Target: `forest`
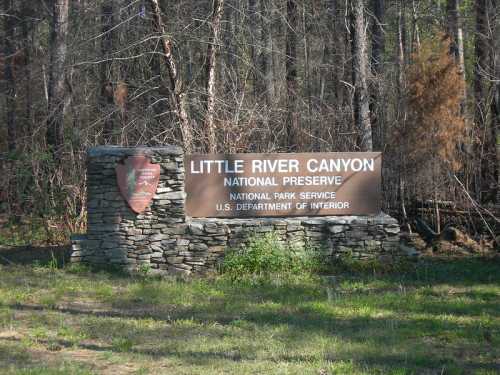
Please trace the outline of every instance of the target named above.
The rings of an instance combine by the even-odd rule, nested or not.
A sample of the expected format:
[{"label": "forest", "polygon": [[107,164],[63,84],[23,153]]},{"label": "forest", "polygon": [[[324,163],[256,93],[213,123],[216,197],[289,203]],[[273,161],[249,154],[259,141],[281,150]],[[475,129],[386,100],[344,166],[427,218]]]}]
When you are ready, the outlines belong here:
[{"label": "forest", "polygon": [[415,218],[421,218],[438,234],[450,221],[474,236],[485,236],[494,241],[500,230],[500,0],[37,0],[0,0],[0,80],[0,214],[3,224],[38,223],[52,242],[67,240],[69,233],[83,232],[86,224],[86,148],[96,145],[181,145],[187,153],[378,151],[383,153],[383,208],[409,230],[415,229]]}]

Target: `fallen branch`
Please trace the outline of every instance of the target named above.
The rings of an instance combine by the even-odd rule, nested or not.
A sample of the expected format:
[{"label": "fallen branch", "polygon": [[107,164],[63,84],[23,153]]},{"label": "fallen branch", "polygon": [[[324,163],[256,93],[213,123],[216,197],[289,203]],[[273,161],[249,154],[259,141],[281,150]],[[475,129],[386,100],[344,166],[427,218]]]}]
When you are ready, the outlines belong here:
[{"label": "fallen branch", "polygon": [[[493,231],[485,219],[480,210],[480,206],[470,195],[465,187],[455,174],[453,174],[454,179],[457,181],[472,204],[473,208],[477,211],[481,218],[484,224],[490,233],[493,239],[497,244],[498,245],[500,245],[500,244],[495,235]],[[496,219],[492,214],[491,215]]]}]

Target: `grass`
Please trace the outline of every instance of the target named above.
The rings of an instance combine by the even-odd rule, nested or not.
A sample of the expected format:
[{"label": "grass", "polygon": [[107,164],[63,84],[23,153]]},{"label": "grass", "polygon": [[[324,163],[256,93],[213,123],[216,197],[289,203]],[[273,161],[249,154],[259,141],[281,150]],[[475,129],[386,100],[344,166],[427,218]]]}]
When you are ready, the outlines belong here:
[{"label": "grass", "polygon": [[126,277],[117,273],[93,272],[82,267],[61,269],[37,266],[4,266],[0,268],[0,367],[5,374],[336,374],[500,374],[500,265],[497,260],[459,259],[447,261],[427,260],[403,273],[381,275],[344,273],[339,275],[339,286],[329,299],[325,284],[320,278],[305,276],[259,280],[249,279],[234,283],[224,278],[182,280]]}]

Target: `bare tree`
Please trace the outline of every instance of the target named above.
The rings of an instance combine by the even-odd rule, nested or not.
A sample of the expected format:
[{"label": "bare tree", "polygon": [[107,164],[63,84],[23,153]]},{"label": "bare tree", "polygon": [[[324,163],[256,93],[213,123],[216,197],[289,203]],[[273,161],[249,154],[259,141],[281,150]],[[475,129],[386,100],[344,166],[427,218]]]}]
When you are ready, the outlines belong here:
[{"label": "bare tree", "polygon": [[[464,46],[463,41],[463,30],[459,10],[460,0],[447,0],[446,13],[447,11],[447,32],[451,40],[450,48],[450,52],[455,56],[455,60],[458,65],[461,76],[464,83],[466,82],[465,71]],[[464,84],[464,102],[466,98],[466,89]]]},{"label": "bare tree", "polygon": [[107,0],[103,2],[101,9],[101,23],[102,29],[101,50],[101,54],[103,61],[100,66],[101,96],[99,101],[105,117],[103,131],[103,136],[106,143],[110,142],[114,129],[113,112],[114,94],[113,85],[111,77],[111,61],[110,57],[113,46],[113,35],[112,30],[114,23],[114,11],[113,6],[114,0]]},{"label": "bare tree", "polygon": [[223,16],[224,4],[224,0],[213,0],[212,27],[212,33],[210,41],[207,48],[207,88],[207,113],[205,125],[207,134],[207,148],[210,153],[215,153],[217,150],[216,127],[215,121],[216,87],[216,79],[218,58],[218,54],[221,43],[221,21]]},{"label": "bare tree", "polygon": [[287,0],[287,9],[286,18],[287,24],[285,54],[285,60],[287,101],[286,140],[286,145],[291,152],[298,148],[298,138],[297,134],[299,130],[299,121],[296,106],[296,98],[298,94],[297,73],[297,11],[297,5],[296,0]]},{"label": "bare tree", "polygon": [[497,36],[492,40],[493,46],[493,51],[494,55],[493,60],[494,67],[493,68],[494,79],[492,109],[492,126],[494,143],[496,144],[496,175],[497,173],[496,186],[497,191],[496,194],[496,201],[497,205],[500,205],[500,39],[498,35],[500,32],[500,2],[496,0],[494,11],[496,16],[495,21],[492,26],[494,28],[492,35]]},{"label": "bare tree", "polygon": [[67,54],[68,21],[69,9],[69,0],[54,0],[52,11],[52,18],[50,30],[50,38],[49,42],[50,54],[49,80],[48,89],[48,108],[47,131],[46,138],[47,144],[53,151],[57,153],[63,145],[64,137],[64,120],[67,104],[67,89],[65,69]]},{"label": "bare tree", "polygon": [[493,199],[493,195],[496,191],[496,179],[494,176],[496,168],[496,154],[494,133],[489,120],[491,104],[490,83],[493,63],[492,59],[493,33],[492,23],[493,19],[493,9],[491,0],[475,0],[476,23],[475,48],[476,60],[474,66],[474,90],[475,104],[474,121],[478,141],[476,145],[477,164],[481,173],[477,173],[476,194],[480,200],[484,201]]},{"label": "bare tree", "polygon": [[16,84],[14,76],[14,71],[13,58],[16,51],[15,44],[15,20],[16,18],[13,0],[4,0],[3,3],[6,14],[4,16],[4,30],[5,34],[4,43],[4,53],[5,57],[4,68],[5,88],[6,108],[7,114],[6,118],[8,151],[13,152],[16,148]]},{"label": "bare tree", "polygon": [[272,6],[268,0],[260,0],[260,11],[261,15],[260,19],[261,31],[261,41],[262,49],[259,60],[259,66],[262,73],[264,84],[267,104],[270,105],[274,100],[275,89],[274,85],[273,64],[273,58],[272,54],[273,46],[273,42],[272,29],[270,25],[270,18],[272,15]]},{"label": "bare tree", "polygon": [[372,73],[374,77],[374,86],[372,90],[372,96],[370,104],[371,123],[373,135],[373,148],[380,151],[382,144],[382,133],[380,127],[379,114],[379,110],[378,106],[380,98],[380,83],[383,77],[382,76],[383,56],[385,45],[385,39],[383,27],[385,12],[385,7],[384,0],[372,0],[372,7],[374,19],[372,29],[372,46],[371,61]]},{"label": "bare tree", "polygon": [[257,43],[258,39],[255,35],[258,33],[257,26],[257,0],[248,0],[248,16],[249,38],[248,45],[249,53],[249,57],[251,65],[251,73],[253,93],[255,98],[259,97],[261,93],[260,86],[260,75],[258,71],[259,66],[258,62]]},{"label": "bare tree", "polygon": [[153,29],[159,34],[163,51],[163,54],[169,77],[169,87],[171,95],[171,99],[174,104],[176,115],[180,123],[180,128],[184,150],[188,153],[192,152],[193,148],[193,140],[192,131],[185,100],[185,93],[182,87],[182,82],[178,71],[176,62],[172,53],[172,44],[169,38],[167,37],[161,15],[161,11],[157,0],[149,0],[149,2],[153,16]]},{"label": "bare tree", "polygon": [[354,118],[359,137],[359,146],[362,151],[369,151],[373,150],[372,131],[370,120],[369,97],[368,86],[367,82],[369,70],[367,45],[366,26],[364,15],[364,0],[351,0],[350,6],[351,16],[351,31],[353,35],[352,42],[353,68],[352,72],[353,76],[354,92]]}]

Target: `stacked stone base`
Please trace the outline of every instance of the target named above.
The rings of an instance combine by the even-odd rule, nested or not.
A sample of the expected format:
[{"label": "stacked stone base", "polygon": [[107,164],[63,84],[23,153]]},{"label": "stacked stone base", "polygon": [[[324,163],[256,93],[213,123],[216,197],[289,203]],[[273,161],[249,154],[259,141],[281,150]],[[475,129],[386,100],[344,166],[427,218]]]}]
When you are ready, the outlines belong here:
[{"label": "stacked stone base", "polygon": [[[87,203],[88,223],[87,234],[72,237],[71,261],[104,265],[111,264],[130,269],[148,267],[158,273],[177,274],[204,273],[215,269],[218,262],[222,260],[227,249],[244,245],[253,236],[274,232],[279,241],[283,241],[295,248],[306,247],[318,249],[327,257],[351,256],[356,259],[372,259],[400,256],[399,237],[399,227],[396,219],[384,214],[373,216],[352,216],[227,219],[191,219],[185,216],[184,167],[183,149],[173,146],[128,148],[112,146],[90,148],[87,157]],[[116,178],[116,165],[131,155],[145,155],[154,163],[160,165],[160,176],[156,194],[144,212],[137,214],[132,211],[119,191]]]},{"label": "stacked stone base", "polygon": [[[243,246],[253,237],[273,232],[277,240],[287,244],[294,248],[308,248],[321,252],[325,259],[346,256],[356,259],[392,259],[404,256],[399,247],[399,225],[395,219],[385,214],[374,216],[335,216],[315,218],[270,218],[248,219],[193,219],[183,223],[178,223],[174,226],[150,225],[157,228],[154,235],[149,235],[149,229],[136,229],[125,236],[124,241],[132,245],[108,248],[105,239],[96,247],[95,239],[90,239],[86,236],[75,236],[72,241],[73,251],[71,258],[73,262],[84,262],[96,264],[117,264],[129,269],[137,269],[144,265],[161,273],[176,274],[204,273],[215,270],[218,263],[221,262],[227,249]],[[139,240],[141,246],[131,246]]]}]

